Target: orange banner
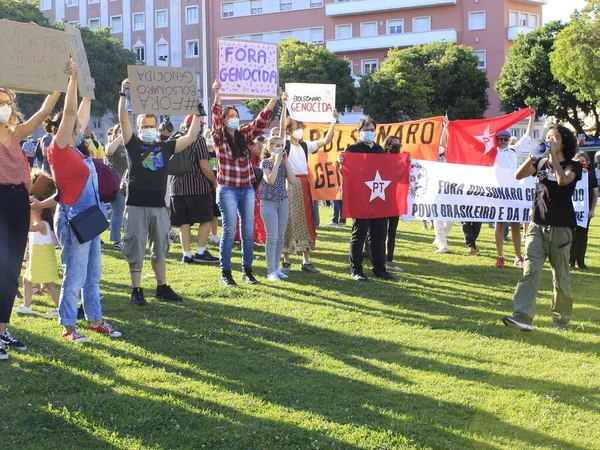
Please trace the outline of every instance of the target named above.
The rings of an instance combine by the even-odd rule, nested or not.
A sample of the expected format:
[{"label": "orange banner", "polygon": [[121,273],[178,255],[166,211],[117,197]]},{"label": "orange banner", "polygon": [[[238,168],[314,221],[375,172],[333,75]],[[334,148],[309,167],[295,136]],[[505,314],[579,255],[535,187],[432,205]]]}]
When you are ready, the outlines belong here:
[{"label": "orange banner", "polygon": [[[314,200],[331,200],[340,199],[340,193],[341,175],[337,172],[336,165],[338,153],[344,151],[350,145],[355,143],[358,138],[358,132],[355,125],[336,125],[333,141],[315,153],[309,155],[308,167],[312,193]],[[415,121],[390,124],[379,124],[376,129],[376,142],[382,146],[387,136],[392,135],[400,138],[402,145],[402,152],[410,153],[411,158],[436,161],[439,153],[439,145],[442,132],[442,116]],[[329,128],[329,124],[313,123],[307,123],[304,138],[311,141],[323,139]]]}]

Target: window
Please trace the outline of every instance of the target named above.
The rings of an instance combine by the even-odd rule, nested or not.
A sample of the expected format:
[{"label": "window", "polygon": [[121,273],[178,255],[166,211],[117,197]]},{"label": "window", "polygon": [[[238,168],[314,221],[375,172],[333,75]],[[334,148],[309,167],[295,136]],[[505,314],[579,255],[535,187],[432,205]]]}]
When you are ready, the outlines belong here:
[{"label": "window", "polygon": [[250,36],[250,40],[257,41],[262,41],[263,39],[263,34],[251,34]]},{"label": "window", "polygon": [[186,58],[198,58],[199,56],[199,40],[190,40],[186,41]]},{"label": "window", "polygon": [[134,48],[137,58],[137,60],[141,62],[145,62],[145,47],[143,46],[139,46]]},{"label": "window", "polygon": [[145,20],[144,13],[136,13],[134,14],[133,15],[133,30],[143,30],[145,27]]},{"label": "window", "polygon": [[482,30],[486,29],[486,15],[485,11],[476,11],[474,12],[469,12],[468,17],[468,30]]},{"label": "window", "polygon": [[324,30],[321,26],[320,28],[314,28],[310,29],[310,41],[315,44],[322,44],[324,41]]},{"label": "window", "polygon": [[351,24],[347,24],[345,25],[336,25],[335,30],[335,38],[338,39],[348,39],[352,38],[352,26]]},{"label": "window", "polygon": [[88,4],[99,3],[99,0],[88,0]]},{"label": "window", "polygon": [[40,9],[43,10],[51,10],[52,8],[52,0],[41,0],[40,3]]},{"label": "window", "polygon": [[519,13],[519,23],[517,23],[521,26],[527,27],[529,22],[528,19],[528,14],[526,13]]},{"label": "window", "polygon": [[233,3],[223,3],[221,6],[221,17],[224,18],[233,17],[234,15],[234,8]]},{"label": "window", "polygon": [[311,0],[310,5],[311,8],[315,8],[324,6],[322,1],[312,0]]},{"label": "window", "polygon": [[377,26],[377,22],[364,22],[366,23],[361,23],[361,37],[368,37],[377,36],[378,34]]},{"label": "window", "polygon": [[486,67],[486,50],[475,50],[474,53],[479,59],[479,63],[478,68],[481,69],[485,69]]},{"label": "window", "polygon": [[[162,43],[158,43],[156,46],[156,55],[157,59],[156,64],[158,66],[167,66],[169,65],[168,58],[168,43],[164,42]],[[164,39],[161,40],[164,41]]]},{"label": "window", "polygon": [[400,34],[404,32],[404,22],[403,18],[398,20],[393,20],[387,21],[387,30],[388,34]]},{"label": "window", "polygon": [[529,14],[529,21],[530,27],[537,28],[539,25],[539,16],[536,14]]},{"label": "window", "polygon": [[110,17],[110,26],[112,30],[112,33],[121,33],[122,31],[122,16],[114,16]]},{"label": "window", "polygon": [[353,76],[354,74],[354,65],[352,60],[347,60],[346,58],[346,62],[348,63],[350,71],[350,75]]},{"label": "window", "polygon": [[510,27],[519,25],[518,24],[519,19],[519,15],[518,11],[509,11],[509,25]]},{"label": "window", "polygon": [[78,5],[78,0],[68,0],[66,1],[67,7],[79,6]]},{"label": "window", "polygon": [[251,14],[261,14],[263,10],[262,9],[262,0],[251,0],[250,4],[251,8]]},{"label": "window", "polygon": [[168,10],[157,10],[156,13],[156,23],[155,27],[158,28],[167,27],[168,25]]},{"label": "window", "polygon": [[431,31],[431,18],[432,17],[429,16],[425,17],[417,17],[413,18],[412,23],[412,31],[415,32],[422,32]]},{"label": "window", "polygon": [[186,7],[186,24],[195,24],[199,23],[198,14],[198,6],[188,6],[190,7]]},{"label": "window", "polygon": [[282,40],[290,38],[293,36],[293,32],[291,31],[282,31],[284,32],[280,32],[280,40]]},{"label": "window", "polygon": [[88,22],[88,27],[92,30],[94,30],[100,27],[100,20],[99,18],[95,18],[93,19],[89,19]]},{"label": "window", "polygon": [[378,69],[378,60],[376,59],[368,59],[366,60],[362,60],[361,65],[361,71],[362,75],[367,75],[372,73],[376,70]]},{"label": "window", "polygon": [[292,0],[280,0],[280,11],[291,11],[292,9]]}]

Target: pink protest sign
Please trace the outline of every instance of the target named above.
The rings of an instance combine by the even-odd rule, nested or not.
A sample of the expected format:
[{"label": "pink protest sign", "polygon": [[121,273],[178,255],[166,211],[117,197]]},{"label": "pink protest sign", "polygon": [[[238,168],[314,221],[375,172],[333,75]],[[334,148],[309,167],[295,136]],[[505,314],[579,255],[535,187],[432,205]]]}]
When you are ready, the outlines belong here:
[{"label": "pink protest sign", "polygon": [[218,76],[221,82],[221,97],[225,99],[256,98],[266,99],[271,98],[277,98],[278,84],[278,44],[272,43],[226,39],[219,39],[218,43],[219,65]]}]

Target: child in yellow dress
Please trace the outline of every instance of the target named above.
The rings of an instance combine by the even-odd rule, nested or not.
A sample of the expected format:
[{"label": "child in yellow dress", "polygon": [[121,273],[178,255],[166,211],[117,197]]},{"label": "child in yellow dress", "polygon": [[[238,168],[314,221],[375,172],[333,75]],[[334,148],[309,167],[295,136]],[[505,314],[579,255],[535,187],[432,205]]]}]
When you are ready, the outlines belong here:
[{"label": "child in yellow dress", "polygon": [[[52,212],[49,208],[38,212],[31,211],[31,217],[29,235],[29,253],[28,264],[23,278],[24,296],[24,305],[12,307],[15,312],[23,314],[32,314],[33,312],[31,304],[34,284],[44,284],[50,292],[56,306],[58,306],[59,300],[59,291],[54,283],[59,277],[52,230]],[[48,311],[48,315],[57,315],[57,309]]]}]

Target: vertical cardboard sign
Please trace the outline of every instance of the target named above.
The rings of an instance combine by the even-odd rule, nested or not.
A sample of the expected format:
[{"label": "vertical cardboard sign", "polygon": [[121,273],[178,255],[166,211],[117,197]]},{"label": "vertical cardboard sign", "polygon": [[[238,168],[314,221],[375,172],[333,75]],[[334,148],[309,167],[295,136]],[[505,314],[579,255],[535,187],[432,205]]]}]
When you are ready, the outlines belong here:
[{"label": "vertical cardboard sign", "polygon": [[51,93],[55,91],[66,92],[69,78],[64,74],[72,52],[71,45],[71,37],[68,33],[36,25],[16,22],[3,19],[0,23],[0,84],[20,92],[43,93]]},{"label": "vertical cardboard sign", "polygon": [[262,42],[226,39],[218,39],[218,76],[222,86],[220,92],[222,99],[234,99],[255,98],[266,99],[277,98],[278,86],[278,44]]},{"label": "vertical cardboard sign", "polygon": [[198,94],[196,73],[192,69],[135,65],[128,65],[128,75],[131,83],[130,93],[133,114],[181,115],[190,114],[198,114],[199,92]]},{"label": "vertical cardboard sign", "polygon": [[65,31],[69,33],[72,38],[71,42],[72,46],[72,57],[78,68],[78,91],[80,96],[94,100],[95,99],[94,86],[94,81],[91,75],[88,60],[82,39],[80,30],[76,27],[68,23],[64,23]]},{"label": "vertical cardboard sign", "polygon": [[325,122],[330,123],[333,119],[333,112],[335,108],[336,84],[291,83],[286,83],[285,88],[288,95],[288,100],[286,103],[290,117],[295,120],[305,122]]}]

